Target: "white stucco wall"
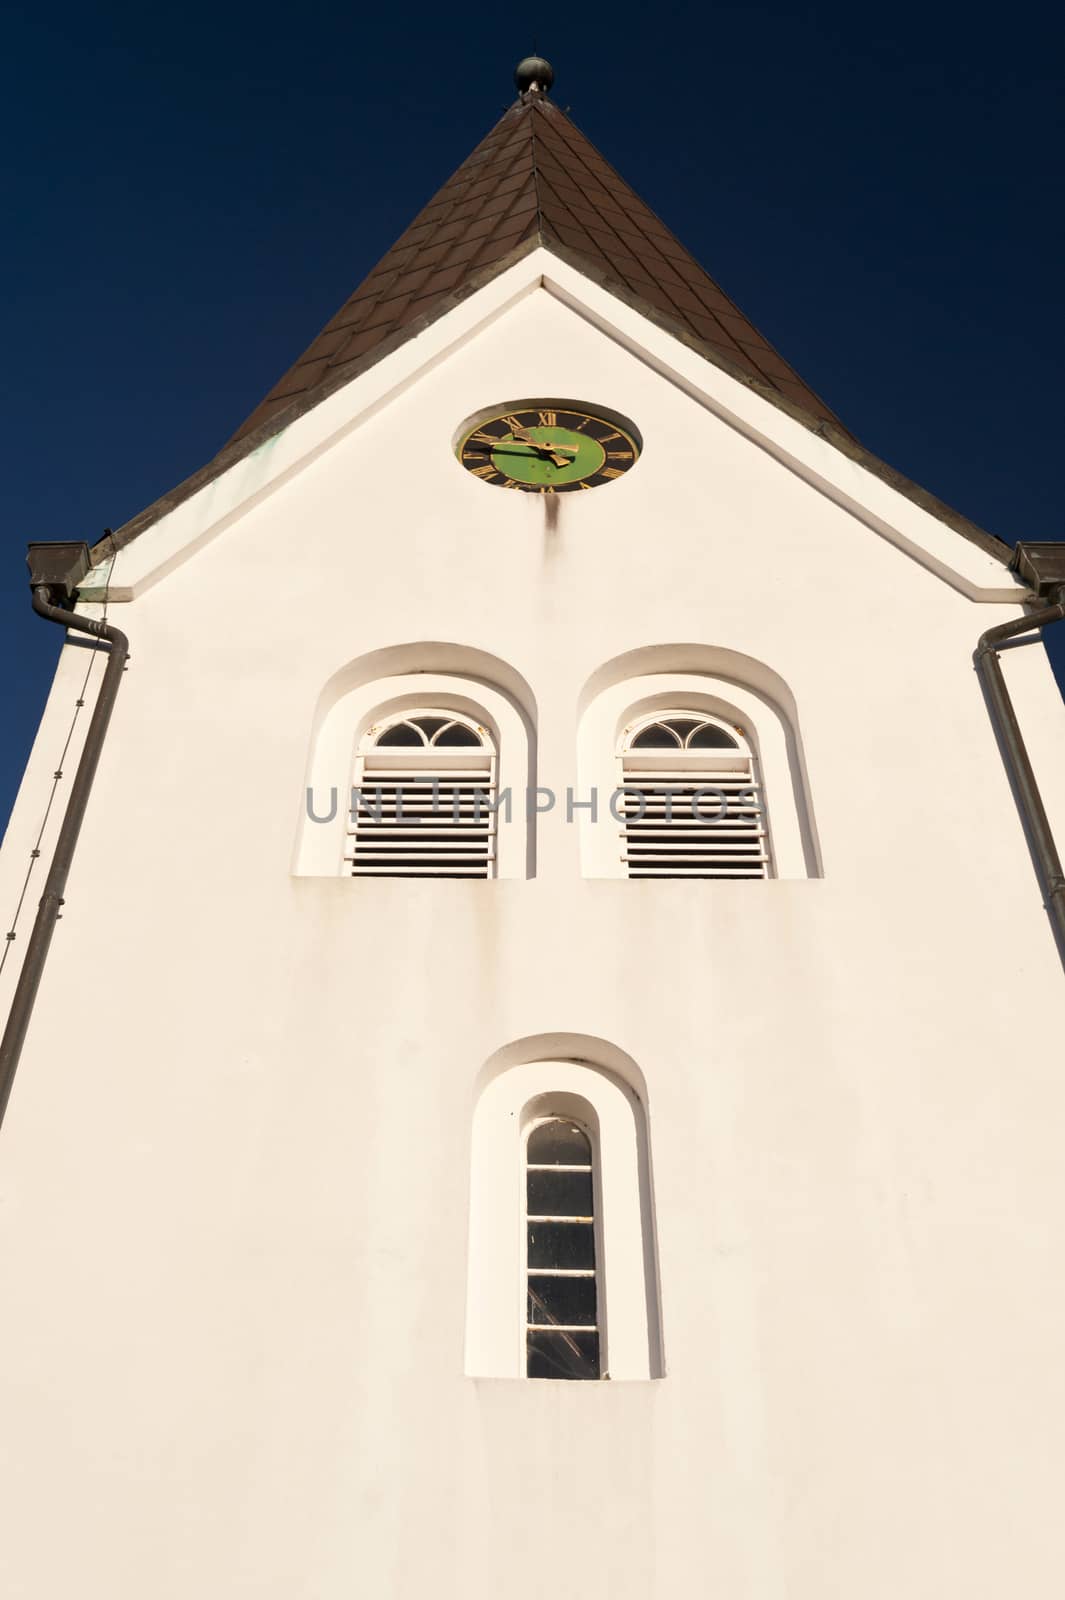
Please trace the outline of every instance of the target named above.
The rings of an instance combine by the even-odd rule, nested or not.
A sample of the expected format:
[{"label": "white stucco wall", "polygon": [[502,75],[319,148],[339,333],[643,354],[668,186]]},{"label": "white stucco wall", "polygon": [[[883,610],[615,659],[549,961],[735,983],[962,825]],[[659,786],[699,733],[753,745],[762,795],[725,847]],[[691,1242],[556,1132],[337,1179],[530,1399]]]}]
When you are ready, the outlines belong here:
[{"label": "white stucco wall", "polygon": [[[1035,1029],[1061,1003],[1062,973],[970,657],[977,635],[1017,606],[976,601],[728,423],[661,369],[698,359],[646,328],[653,359],[606,335],[559,294],[533,289],[439,348],[429,369],[210,537],[185,560],[165,527],[118,556],[137,597],[117,610],[134,646],[0,1146],[0,1587],[7,1600],[457,1596],[900,1600],[1057,1596],[1065,1551],[1057,1505],[1065,1415],[1061,1062]],[[749,883],[634,883],[582,876],[580,833],[560,805],[539,821],[534,877],[481,882],[363,881],[293,874],[304,785],[331,686],[378,650],[389,674],[454,671],[455,650],[506,665],[495,688],[530,735],[539,785],[578,784],[578,727],[606,664],[651,650],[659,673],[743,657],[765,665],[791,697],[823,874]],[[548,1034],[602,1039],[640,1070],[653,1167],[664,1378],[597,1385],[474,1379],[464,1375],[471,1122],[484,1066],[514,1042]],[[537,395],[579,398],[632,416],[645,438],[640,467],[603,491],[562,498],[553,528],[538,497],[498,493],[463,474],[449,450],[454,427],[483,405]],[[1064,713],[1040,647],[1011,652],[1006,667],[1059,833],[1065,820]],[[5,912],[16,896],[85,653],[67,649],[0,863]],[[1010,590],[967,545],[956,556],[965,584]],[[923,516],[876,485],[877,517],[915,526]],[[720,404],[770,408],[709,371]],[[936,530],[934,566],[964,541]]]}]

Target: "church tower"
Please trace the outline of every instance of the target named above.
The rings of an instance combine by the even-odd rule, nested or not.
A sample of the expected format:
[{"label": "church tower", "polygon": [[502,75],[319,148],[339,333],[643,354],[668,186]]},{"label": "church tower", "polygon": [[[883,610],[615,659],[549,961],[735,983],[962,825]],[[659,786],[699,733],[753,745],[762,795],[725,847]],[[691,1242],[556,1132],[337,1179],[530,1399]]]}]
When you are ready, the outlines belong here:
[{"label": "church tower", "polygon": [[1065,895],[1054,837],[1065,825],[1065,713],[1037,631],[1065,614],[1065,546],[1005,546],[871,455],[551,100],[551,67],[532,57],[517,69],[518,99],[210,463],[97,545],[32,546],[33,604],[69,631],[0,859],[5,928],[0,1155],[0,1588],[10,1600],[351,1600],[543,1600],[1050,1598],[1060,1569],[1065,1076],[1038,1018],[1061,1004]]}]

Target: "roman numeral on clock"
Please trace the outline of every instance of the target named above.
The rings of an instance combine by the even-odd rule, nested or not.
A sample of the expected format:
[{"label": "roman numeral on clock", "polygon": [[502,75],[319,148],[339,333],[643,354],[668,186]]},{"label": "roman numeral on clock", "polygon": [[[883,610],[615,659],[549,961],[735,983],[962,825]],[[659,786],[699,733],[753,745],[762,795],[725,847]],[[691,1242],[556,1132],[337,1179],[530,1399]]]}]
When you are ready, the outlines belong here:
[{"label": "roman numeral on clock", "polygon": [[487,481],[500,475],[495,467],[490,463],[485,465],[471,469],[473,475],[483,479]]}]

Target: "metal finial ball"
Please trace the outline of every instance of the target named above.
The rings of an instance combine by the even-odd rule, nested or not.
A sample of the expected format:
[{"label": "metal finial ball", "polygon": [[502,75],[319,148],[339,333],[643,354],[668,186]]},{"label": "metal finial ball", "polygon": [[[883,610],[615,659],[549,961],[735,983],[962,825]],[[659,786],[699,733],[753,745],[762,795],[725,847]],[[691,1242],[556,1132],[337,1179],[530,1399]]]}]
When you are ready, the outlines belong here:
[{"label": "metal finial ball", "polygon": [[549,62],[537,55],[532,55],[523,59],[515,69],[514,80],[519,92],[523,94],[535,85],[544,95],[549,91],[554,81],[554,72]]}]

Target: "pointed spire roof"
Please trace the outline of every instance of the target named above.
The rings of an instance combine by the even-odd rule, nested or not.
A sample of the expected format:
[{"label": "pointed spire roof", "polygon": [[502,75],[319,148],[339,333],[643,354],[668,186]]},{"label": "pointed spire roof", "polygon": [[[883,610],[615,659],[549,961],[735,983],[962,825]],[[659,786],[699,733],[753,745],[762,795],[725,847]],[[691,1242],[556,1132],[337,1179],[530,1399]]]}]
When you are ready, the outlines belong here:
[{"label": "pointed spire roof", "polygon": [[815,419],[841,426],[833,414],[559,108],[536,87],[524,92],[414,221],[233,437],[238,441],[291,409],[304,410],[536,246],[545,245],[692,344],[718,364]]}]

